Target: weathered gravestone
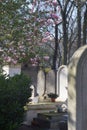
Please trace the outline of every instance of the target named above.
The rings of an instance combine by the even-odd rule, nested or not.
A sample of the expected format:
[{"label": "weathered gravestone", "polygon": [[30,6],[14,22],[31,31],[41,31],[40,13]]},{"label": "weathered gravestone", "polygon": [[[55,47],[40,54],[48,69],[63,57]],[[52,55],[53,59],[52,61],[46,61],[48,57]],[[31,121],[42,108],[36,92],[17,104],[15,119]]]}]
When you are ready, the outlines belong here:
[{"label": "weathered gravestone", "polygon": [[68,71],[67,66],[63,65],[59,67],[58,72],[58,81],[57,92],[59,96],[57,96],[59,97],[55,100],[66,101],[68,97],[67,93],[68,81]]},{"label": "weathered gravestone", "polygon": [[69,71],[69,78],[68,95],[68,107],[69,117],[68,126],[68,130],[87,130],[87,45],[85,46],[84,46],[78,49],[74,54],[72,58],[68,67]]},{"label": "weathered gravestone", "polygon": [[[52,70],[51,70],[46,74],[46,78],[45,80],[45,75],[44,71],[40,70],[38,73],[38,77],[37,80],[38,78],[37,85],[37,94],[38,92],[39,96],[42,96],[46,90],[47,93],[52,93],[50,92],[55,93],[55,72]],[[45,85],[46,85],[46,86],[45,87]]]},{"label": "weathered gravestone", "polygon": [[48,93],[52,93],[53,92],[54,94],[55,90],[55,85],[54,84],[55,78],[54,71],[52,70],[47,71],[49,72],[43,72],[45,71],[41,70],[38,72],[37,81],[37,92],[39,96],[39,102],[49,102],[50,100],[49,96],[48,98]]},{"label": "weathered gravestone", "polygon": [[44,94],[45,84],[45,76],[43,71],[41,69],[38,73],[37,78],[37,94],[38,92],[39,96],[42,96]]},{"label": "weathered gravestone", "polygon": [[50,70],[47,74],[46,83],[46,87],[47,93],[55,93],[55,72],[52,70]]}]

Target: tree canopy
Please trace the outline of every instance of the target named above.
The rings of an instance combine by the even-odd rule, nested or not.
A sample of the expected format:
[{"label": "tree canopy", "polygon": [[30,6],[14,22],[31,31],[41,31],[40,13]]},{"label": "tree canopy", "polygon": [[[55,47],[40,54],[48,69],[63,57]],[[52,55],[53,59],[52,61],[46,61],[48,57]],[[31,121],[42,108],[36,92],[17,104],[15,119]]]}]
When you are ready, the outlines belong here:
[{"label": "tree canopy", "polygon": [[[77,49],[79,45],[83,45],[83,43],[79,44],[79,38],[81,41],[82,35],[82,31],[83,29],[84,44],[86,44],[86,40],[87,32],[86,30],[87,26],[87,3],[84,1],[80,1],[80,5],[79,6],[78,1],[72,0],[42,0],[1,0],[0,3],[0,55],[0,59],[1,63],[6,64],[14,63],[12,64],[21,63],[26,63],[31,62],[33,65],[44,64],[44,57],[49,57],[49,64],[55,68],[57,66],[61,64],[66,64],[73,53],[75,49]],[[85,17],[81,18],[81,16],[82,15]],[[76,47],[72,47],[76,45]]]}]

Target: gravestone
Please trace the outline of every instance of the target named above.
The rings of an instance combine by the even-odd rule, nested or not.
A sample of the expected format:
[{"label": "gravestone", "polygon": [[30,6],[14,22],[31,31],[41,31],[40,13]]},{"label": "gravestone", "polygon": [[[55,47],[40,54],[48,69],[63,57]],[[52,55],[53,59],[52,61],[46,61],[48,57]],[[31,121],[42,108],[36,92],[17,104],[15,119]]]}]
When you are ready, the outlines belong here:
[{"label": "gravestone", "polygon": [[59,95],[57,99],[55,100],[62,101],[66,101],[68,97],[67,93],[68,81],[68,71],[67,66],[63,65],[59,67],[58,72],[58,80],[57,93]]},{"label": "gravestone", "polygon": [[45,76],[43,71],[41,69],[38,73],[37,78],[37,94],[38,92],[39,96],[42,96],[44,93],[45,85],[45,81],[44,83],[45,79]]},{"label": "gravestone", "polygon": [[55,72],[52,70],[51,70],[47,73],[46,84],[46,89],[47,93],[55,93]]},{"label": "gravestone", "polygon": [[68,95],[68,109],[69,117],[68,126],[68,130],[87,130],[87,45],[86,45],[82,47],[77,50],[74,54],[70,62],[68,67],[69,73],[68,77],[69,77]]},{"label": "gravestone", "polygon": [[[37,80],[38,78],[37,85],[37,92],[41,97],[44,93],[45,87],[46,87],[46,92],[48,93],[52,93],[50,92],[54,93],[55,91],[55,74],[53,70],[50,70],[46,75],[46,81],[45,80],[45,76],[44,71],[40,70],[38,73],[38,77]],[[46,86],[45,86],[45,82],[46,82]]]},{"label": "gravestone", "polygon": [[54,71],[50,69],[48,72],[43,72],[45,71],[41,70],[38,72],[38,76],[37,80],[38,78],[37,83],[37,92],[39,96],[39,102],[49,102],[50,100],[50,98],[48,96],[49,93],[55,93],[55,72]]}]

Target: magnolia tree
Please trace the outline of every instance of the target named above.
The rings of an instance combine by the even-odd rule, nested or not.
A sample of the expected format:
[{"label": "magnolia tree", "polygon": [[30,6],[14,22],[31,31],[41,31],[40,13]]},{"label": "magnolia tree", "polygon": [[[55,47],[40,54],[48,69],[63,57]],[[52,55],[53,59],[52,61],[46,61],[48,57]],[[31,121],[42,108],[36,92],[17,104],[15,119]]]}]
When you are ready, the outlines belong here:
[{"label": "magnolia tree", "polygon": [[[39,52],[38,54],[39,58],[39,65],[42,66],[46,67],[47,66],[52,66],[52,62],[53,54],[55,49],[55,45],[54,43],[55,41],[53,40],[55,36],[55,32],[54,31],[55,25],[60,23],[61,20],[60,15],[60,9],[58,5],[58,2],[56,1],[48,0],[50,1],[45,0],[47,1],[44,0],[44,1],[39,0],[41,1],[34,1],[33,10],[34,8],[33,12],[34,11],[37,9],[40,14],[40,12],[43,13],[42,17],[40,17],[40,19],[42,23],[42,24],[41,30],[43,31],[42,34],[43,38],[42,38],[40,43],[38,45],[40,46],[38,46],[40,51]],[[33,62],[33,64],[36,58],[30,60]],[[45,57],[47,57],[46,61],[45,59],[44,56]],[[47,60],[48,58],[49,62]],[[55,10],[56,7],[56,12]],[[33,65],[35,65],[34,63]]]},{"label": "magnolia tree", "polygon": [[[0,35],[1,33],[0,42],[0,59],[1,63],[5,64],[9,64],[14,63],[12,64],[23,63],[28,63],[29,61],[33,64],[31,65],[36,65],[40,64],[43,65],[45,61],[51,59],[52,62],[53,49],[55,49],[53,38],[55,37],[54,32],[54,27],[55,25],[60,23],[61,19],[60,14],[60,8],[57,1],[55,0],[21,0],[19,1],[15,0],[9,1],[11,0],[2,0],[4,1],[0,1],[0,13],[1,11],[0,20]],[[46,58],[48,59],[44,60],[44,57]],[[55,9],[56,7],[56,11]]]}]

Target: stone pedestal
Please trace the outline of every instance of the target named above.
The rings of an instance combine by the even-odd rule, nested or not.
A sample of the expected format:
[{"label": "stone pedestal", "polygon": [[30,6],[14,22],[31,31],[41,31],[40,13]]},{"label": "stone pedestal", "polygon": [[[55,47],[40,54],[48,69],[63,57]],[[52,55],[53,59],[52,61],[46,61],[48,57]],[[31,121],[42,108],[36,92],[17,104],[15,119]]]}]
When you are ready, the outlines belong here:
[{"label": "stone pedestal", "polygon": [[46,113],[38,113],[37,118],[34,118],[32,124],[33,122],[33,126],[36,121],[36,124],[35,125],[40,127],[38,128],[42,128],[43,130],[43,128],[51,130],[52,129],[53,130],[57,129],[56,130],[60,129],[59,128],[60,121],[61,123],[62,121],[67,123],[67,113],[63,113],[54,112],[50,112]]},{"label": "stone pedestal", "polygon": [[32,120],[33,120],[33,118],[37,117],[37,114],[40,113],[49,112],[53,112],[57,111],[58,105],[63,104],[61,102],[59,103],[43,103],[31,104],[27,104],[27,107],[26,105],[27,110],[25,116],[25,117],[24,121],[25,119],[24,123],[28,125],[30,125]]}]

